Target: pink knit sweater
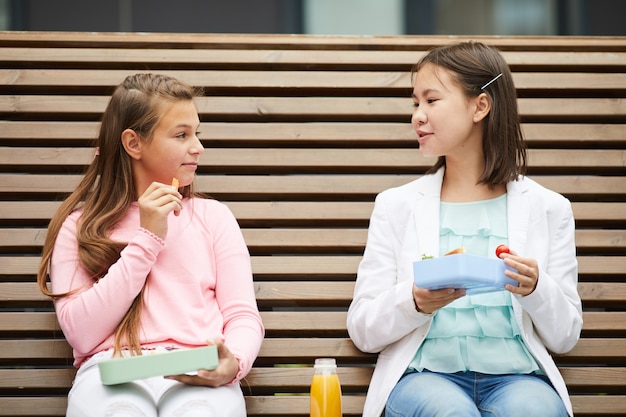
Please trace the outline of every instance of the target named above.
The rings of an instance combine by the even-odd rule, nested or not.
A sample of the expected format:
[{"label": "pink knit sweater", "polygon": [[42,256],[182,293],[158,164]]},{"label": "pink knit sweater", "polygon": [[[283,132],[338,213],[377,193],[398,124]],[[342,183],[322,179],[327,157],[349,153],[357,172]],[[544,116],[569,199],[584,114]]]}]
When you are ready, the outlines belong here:
[{"label": "pink knit sweater", "polygon": [[139,227],[139,209],[136,202],[110,236],[115,240],[128,242],[119,259],[95,285],[79,263],[76,234],[81,211],[77,210],[66,219],[55,244],[50,269],[52,289],[56,294],[79,289],[76,294],[56,299],[55,306],[60,324],[65,336],[73,349],[76,368],[95,353],[113,348],[113,333],[135,298],[146,284],[140,336],[142,347],[149,348],[159,346],[181,348],[202,346],[219,337],[239,360],[240,368],[236,380],[243,378],[249,371],[259,351],[265,333],[257,307],[253,287],[249,253],[235,218],[226,206],[213,199],[185,199],[180,216],[169,215],[168,234],[164,241],[146,230]]}]

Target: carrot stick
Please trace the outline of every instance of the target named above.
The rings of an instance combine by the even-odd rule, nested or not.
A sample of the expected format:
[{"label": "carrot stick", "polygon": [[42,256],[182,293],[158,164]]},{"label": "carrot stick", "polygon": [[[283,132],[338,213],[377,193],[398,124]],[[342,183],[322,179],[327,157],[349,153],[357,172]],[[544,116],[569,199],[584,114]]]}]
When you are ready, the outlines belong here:
[{"label": "carrot stick", "polygon": [[456,254],[465,253],[466,251],[464,247],[459,247],[449,252],[444,255],[445,256]]},{"label": "carrot stick", "polygon": [[179,185],[179,183],[178,179],[174,177],[172,181],[172,184],[171,184],[174,188],[178,189]]}]

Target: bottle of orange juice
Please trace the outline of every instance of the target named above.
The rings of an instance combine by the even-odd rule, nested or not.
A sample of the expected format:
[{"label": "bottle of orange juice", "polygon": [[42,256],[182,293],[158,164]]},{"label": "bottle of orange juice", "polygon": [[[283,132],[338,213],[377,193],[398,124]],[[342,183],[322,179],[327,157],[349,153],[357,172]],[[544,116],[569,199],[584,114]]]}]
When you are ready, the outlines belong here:
[{"label": "bottle of orange juice", "polygon": [[342,417],[341,394],[341,389],[337,371],[336,361],[332,358],[319,358],[315,360],[314,370],[314,374],[311,385],[310,398],[310,417]]}]

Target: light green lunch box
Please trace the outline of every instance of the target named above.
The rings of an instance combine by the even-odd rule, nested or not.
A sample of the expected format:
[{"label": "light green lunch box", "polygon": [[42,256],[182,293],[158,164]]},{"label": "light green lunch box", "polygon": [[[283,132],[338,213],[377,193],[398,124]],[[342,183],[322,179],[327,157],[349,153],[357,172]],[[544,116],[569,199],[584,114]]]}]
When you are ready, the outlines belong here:
[{"label": "light green lunch box", "polygon": [[218,363],[217,347],[213,345],[204,347],[187,349],[180,349],[162,352],[157,352],[136,356],[108,359],[98,363],[102,383],[106,385],[113,385],[156,376],[176,375],[201,370],[211,370],[216,368]]}]

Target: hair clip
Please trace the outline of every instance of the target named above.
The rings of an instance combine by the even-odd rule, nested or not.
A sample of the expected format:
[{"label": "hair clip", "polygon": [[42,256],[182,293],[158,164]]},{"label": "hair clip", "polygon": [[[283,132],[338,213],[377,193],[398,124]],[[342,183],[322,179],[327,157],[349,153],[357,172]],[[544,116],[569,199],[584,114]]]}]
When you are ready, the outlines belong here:
[{"label": "hair clip", "polygon": [[488,82],[481,87],[481,90],[483,90],[488,86],[495,81],[500,77],[502,76],[502,73],[500,73]]}]

